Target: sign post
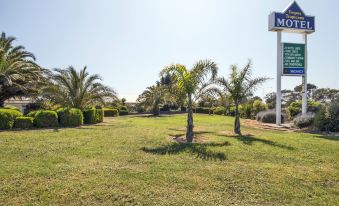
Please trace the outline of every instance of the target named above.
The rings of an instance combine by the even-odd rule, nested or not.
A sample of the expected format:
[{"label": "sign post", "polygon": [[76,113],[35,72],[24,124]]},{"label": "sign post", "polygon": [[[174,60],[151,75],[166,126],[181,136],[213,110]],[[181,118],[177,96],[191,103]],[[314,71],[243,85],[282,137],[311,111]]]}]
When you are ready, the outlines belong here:
[{"label": "sign post", "polygon": [[[306,114],[307,110],[307,40],[307,35],[315,32],[315,16],[307,16],[300,7],[296,1],[293,1],[282,13],[278,12],[272,12],[269,16],[269,31],[277,32],[277,73],[276,108],[276,124],[279,125],[281,124],[281,76],[302,76],[302,83],[303,87],[302,92],[302,115]],[[304,44],[290,43],[282,43],[282,32],[298,33],[303,34]]]}]

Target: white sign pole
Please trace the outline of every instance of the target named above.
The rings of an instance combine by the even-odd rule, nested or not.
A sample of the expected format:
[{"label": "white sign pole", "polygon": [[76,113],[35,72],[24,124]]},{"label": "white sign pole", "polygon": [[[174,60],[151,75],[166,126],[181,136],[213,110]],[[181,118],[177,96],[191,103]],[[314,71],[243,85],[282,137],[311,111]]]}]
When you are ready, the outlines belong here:
[{"label": "white sign pole", "polygon": [[302,115],[305,115],[307,112],[307,70],[308,60],[307,55],[308,57],[307,50],[307,33],[303,34],[303,37],[305,45],[305,63],[304,74],[302,78],[302,83],[303,87],[302,96]]},{"label": "white sign pole", "polygon": [[282,37],[281,31],[278,31],[277,34],[277,79],[276,98],[276,124],[279,125],[281,124],[281,78],[282,72],[281,67],[282,69],[282,58],[281,39],[281,35]]}]

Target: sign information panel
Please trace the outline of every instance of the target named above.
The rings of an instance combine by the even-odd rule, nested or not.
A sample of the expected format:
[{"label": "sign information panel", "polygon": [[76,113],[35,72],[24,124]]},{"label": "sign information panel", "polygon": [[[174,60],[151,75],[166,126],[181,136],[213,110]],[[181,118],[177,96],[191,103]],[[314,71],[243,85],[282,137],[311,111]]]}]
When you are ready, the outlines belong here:
[{"label": "sign information panel", "polygon": [[311,33],[315,31],[315,20],[314,16],[310,16],[306,15],[305,14],[299,6],[297,2],[293,1],[282,13],[278,12],[274,12],[270,14],[269,19],[269,30],[272,31],[298,32],[299,33]]},{"label": "sign information panel", "polygon": [[305,44],[289,43],[282,43],[283,57],[283,75],[295,75],[299,76],[305,74]]}]

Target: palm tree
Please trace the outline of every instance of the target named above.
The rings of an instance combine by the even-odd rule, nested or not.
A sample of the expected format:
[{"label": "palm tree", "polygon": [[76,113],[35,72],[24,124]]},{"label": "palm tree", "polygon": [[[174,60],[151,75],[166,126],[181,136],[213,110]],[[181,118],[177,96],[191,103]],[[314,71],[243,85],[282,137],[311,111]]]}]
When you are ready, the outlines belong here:
[{"label": "palm tree", "polygon": [[178,64],[173,64],[166,67],[161,71],[160,76],[166,75],[170,75],[173,79],[179,90],[184,94],[187,101],[188,107],[187,124],[186,139],[188,143],[192,143],[194,135],[193,130],[194,125],[193,124],[193,102],[199,99],[200,96],[206,88],[210,85],[211,81],[215,79],[218,70],[217,66],[213,61],[207,60],[200,60],[193,66],[191,70],[188,70],[184,65]]},{"label": "palm tree", "polygon": [[1,33],[0,42],[0,107],[2,107],[5,100],[14,97],[18,97],[26,95],[35,93],[40,83],[44,82],[44,73],[47,72],[35,63],[35,56],[31,53],[24,50],[26,49],[22,46],[14,46],[11,44],[15,41],[15,37],[6,37],[6,33]]},{"label": "palm tree", "polygon": [[154,116],[158,116],[160,113],[160,104],[164,102],[165,100],[164,95],[165,97],[165,92],[163,87],[157,82],[157,84],[149,87],[138,97],[137,102],[147,110],[151,109],[152,112]]},{"label": "palm tree", "polygon": [[117,99],[117,93],[112,89],[98,82],[102,80],[100,76],[96,74],[90,76],[86,67],[78,72],[71,66],[66,69],[54,69],[55,73],[50,74],[51,83],[43,89],[43,94],[45,98],[49,99],[53,102],[62,106],[67,107],[72,107],[82,109],[88,108],[93,106],[96,104],[104,104],[108,100],[113,99]]},{"label": "palm tree", "polygon": [[242,100],[249,96],[251,96],[258,85],[264,83],[269,78],[264,77],[252,78],[251,73],[251,68],[252,64],[250,60],[240,71],[236,65],[231,65],[231,71],[228,81],[223,77],[219,78],[218,77],[216,81],[220,87],[221,86],[223,90],[228,92],[234,103],[235,107],[235,114],[234,133],[241,134],[240,126],[239,113],[238,107]]}]

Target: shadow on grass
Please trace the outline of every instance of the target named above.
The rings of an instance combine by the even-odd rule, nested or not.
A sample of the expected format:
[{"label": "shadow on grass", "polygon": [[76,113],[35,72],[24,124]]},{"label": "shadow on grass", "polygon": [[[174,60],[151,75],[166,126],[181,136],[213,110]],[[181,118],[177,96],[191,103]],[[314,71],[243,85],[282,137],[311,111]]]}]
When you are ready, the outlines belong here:
[{"label": "shadow on grass", "polygon": [[312,136],[315,138],[319,138],[333,141],[339,141],[339,136],[337,135],[338,136],[334,136],[320,135],[316,135]]},{"label": "shadow on grass", "polygon": [[227,160],[227,156],[222,152],[214,152],[208,149],[208,147],[218,147],[229,146],[230,144],[228,141],[221,143],[172,143],[166,146],[163,146],[150,148],[144,147],[140,149],[144,151],[144,152],[149,153],[161,155],[172,155],[181,153],[186,152],[197,155],[195,156],[204,160],[218,160],[222,161]]},{"label": "shadow on grass", "polygon": [[229,137],[233,138],[247,145],[253,145],[254,142],[259,142],[268,145],[281,148],[284,149],[290,150],[294,150],[296,148],[289,146],[288,146],[274,142],[270,140],[262,139],[256,137],[252,135],[220,135],[220,134],[217,136]]},{"label": "shadow on grass", "polygon": [[176,115],[177,114],[169,114],[163,113],[165,114],[161,114],[157,116],[156,116],[152,114],[142,114],[130,116],[130,118],[159,118],[168,117],[172,117]]}]

